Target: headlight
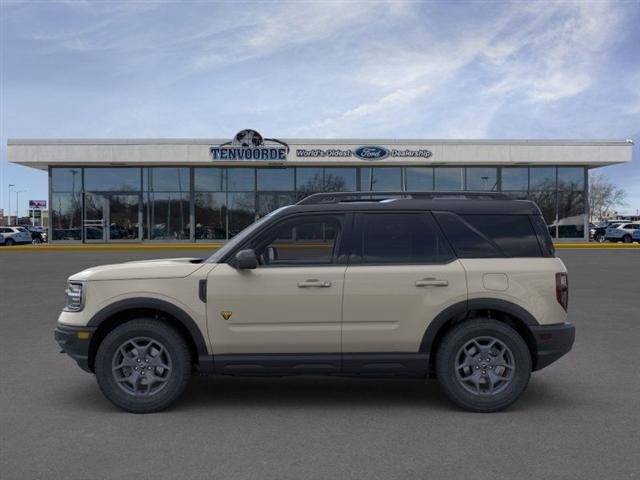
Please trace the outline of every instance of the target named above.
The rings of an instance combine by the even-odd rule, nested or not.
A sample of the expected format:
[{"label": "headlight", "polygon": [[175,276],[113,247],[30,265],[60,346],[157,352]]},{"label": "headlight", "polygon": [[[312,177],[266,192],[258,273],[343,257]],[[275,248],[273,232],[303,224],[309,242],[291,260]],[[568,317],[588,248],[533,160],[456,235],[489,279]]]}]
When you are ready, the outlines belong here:
[{"label": "headlight", "polygon": [[82,283],[74,282],[69,282],[67,289],[65,292],[66,296],[66,304],[63,310],[75,312],[81,311],[84,306],[84,286]]}]

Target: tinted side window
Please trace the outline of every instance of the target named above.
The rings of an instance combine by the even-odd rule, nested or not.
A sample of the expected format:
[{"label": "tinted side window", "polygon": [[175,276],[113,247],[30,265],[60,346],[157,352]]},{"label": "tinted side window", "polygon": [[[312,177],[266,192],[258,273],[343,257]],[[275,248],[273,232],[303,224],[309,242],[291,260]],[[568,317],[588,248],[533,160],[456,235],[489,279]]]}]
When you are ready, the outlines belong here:
[{"label": "tinted side window", "polygon": [[279,266],[333,264],[341,231],[341,217],[313,216],[301,216],[284,221],[270,229],[252,245],[262,265]]},{"label": "tinted side window", "polygon": [[458,257],[465,258],[481,258],[502,257],[506,256],[479,231],[470,225],[457,215],[449,212],[436,212],[434,215],[446,236],[451,243]]},{"label": "tinted side window", "polygon": [[516,257],[541,257],[541,252],[537,237],[532,225],[527,215],[464,215],[463,217],[467,222],[494,242],[507,256]]},{"label": "tinted side window", "polygon": [[360,244],[356,249],[360,254],[363,264],[407,264],[446,263],[454,258],[453,252],[428,214],[421,212],[417,213],[379,213],[361,214]]}]

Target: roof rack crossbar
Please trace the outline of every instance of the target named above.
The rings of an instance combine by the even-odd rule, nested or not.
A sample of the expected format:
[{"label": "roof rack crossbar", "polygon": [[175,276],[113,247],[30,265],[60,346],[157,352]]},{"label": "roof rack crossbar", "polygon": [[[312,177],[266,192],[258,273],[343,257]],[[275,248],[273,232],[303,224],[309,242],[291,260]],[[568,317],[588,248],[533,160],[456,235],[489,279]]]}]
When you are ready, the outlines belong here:
[{"label": "roof rack crossbar", "polygon": [[345,201],[356,201],[360,200],[367,201],[378,201],[402,197],[409,197],[413,199],[434,199],[450,197],[455,197],[468,199],[489,200],[510,200],[511,198],[507,194],[498,192],[466,191],[392,191],[367,192],[357,191],[359,192],[327,192],[312,194],[299,201],[297,205],[327,204],[338,203]]}]

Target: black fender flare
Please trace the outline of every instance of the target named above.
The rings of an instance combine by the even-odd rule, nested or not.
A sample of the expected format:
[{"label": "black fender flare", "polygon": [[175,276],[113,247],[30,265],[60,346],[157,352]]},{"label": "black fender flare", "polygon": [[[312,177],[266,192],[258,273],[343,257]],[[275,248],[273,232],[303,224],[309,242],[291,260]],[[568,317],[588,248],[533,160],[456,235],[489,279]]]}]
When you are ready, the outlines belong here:
[{"label": "black fender flare", "polygon": [[508,314],[516,318],[524,323],[528,326],[534,326],[539,324],[533,315],[521,306],[505,300],[493,298],[478,298],[465,301],[461,301],[446,308],[437,315],[429,324],[423,336],[420,346],[420,352],[429,353],[432,349],[432,347],[438,333],[445,324],[452,319],[456,320],[464,318],[470,311],[479,310],[497,310]]},{"label": "black fender flare", "polygon": [[97,328],[102,322],[116,314],[129,310],[138,309],[150,309],[162,311],[170,315],[174,318],[186,329],[194,343],[197,351],[198,356],[208,356],[208,353],[205,340],[200,329],[192,318],[180,308],[169,302],[154,298],[136,297],[118,301],[104,308],[95,314],[86,325]]}]

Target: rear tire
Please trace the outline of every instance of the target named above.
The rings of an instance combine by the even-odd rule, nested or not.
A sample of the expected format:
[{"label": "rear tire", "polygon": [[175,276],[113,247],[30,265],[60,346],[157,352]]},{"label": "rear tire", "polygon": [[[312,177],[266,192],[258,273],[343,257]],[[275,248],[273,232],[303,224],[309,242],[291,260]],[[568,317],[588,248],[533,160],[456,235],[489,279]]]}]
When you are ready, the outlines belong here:
[{"label": "rear tire", "polygon": [[192,360],[188,346],[182,335],[172,327],[158,320],[146,319],[135,319],[114,328],[103,340],[98,348],[95,360],[95,371],[98,384],[104,395],[116,406],[126,411],[134,413],[148,413],[160,411],[170,406],[183,392],[190,378],[192,367]]},{"label": "rear tire", "polygon": [[625,243],[631,243],[632,241],[632,240],[631,236],[627,234],[627,235],[624,236],[622,240],[624,244]]},{"label": "rear tire", "polygon": [[6,239],[5,241],[5,245],[8,246],[13,246],[15,243],[13,239]]},{"label": "rear tire", "polygon": [[468,320],[453,327],[446,335],[437,351],[436,362],[436,371],[437,377],[447,397],[456,405],[466,410],[477,412],[492,412],[504,409],[516,401],[525,390],[529,381],[532,365],[530,352],[524,340],[513,328],[496,320],[483,318]]}]

